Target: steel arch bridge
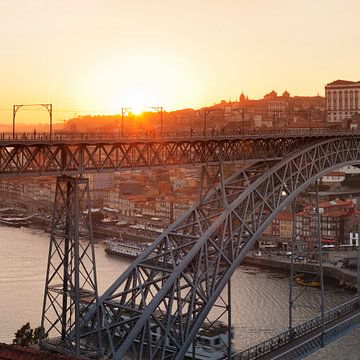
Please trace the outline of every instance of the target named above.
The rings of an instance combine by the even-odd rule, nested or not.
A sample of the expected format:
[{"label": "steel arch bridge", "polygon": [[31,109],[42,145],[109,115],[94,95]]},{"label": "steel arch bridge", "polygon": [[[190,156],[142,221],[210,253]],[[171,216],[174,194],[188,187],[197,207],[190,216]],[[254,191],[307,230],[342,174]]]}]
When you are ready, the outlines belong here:
[{"label": "steel arch bridge", "polygon": [[72,136],[50,140],[46,138],[0,139],[0,178],[5,178],[27,176],[75,176],[86,173],[98,173],[111,172],[132,169],[194,165],[211,164],[222,162],[247,161],[257,159],[282,159],[297,149],[327,139],[339,137],[358,137],[360,132],[352,130],[330,131],[313,131],[302,132],[280,131],[268,134],[251,133],[243,135],[231,134],[212,137],[189,136],[173,138],[153,139],[121,139],[108,136],[91,135],[82,134],[79,138]]},{"label": "steel arch bridge", "polygon": [[[211,190],[202,193],[200,201],[172,225],[140,256],[127,269],[100,298],[101,315],[103,319],[95,327],[99,328],[106,355],[114,359],[122,359],[129,350],[135,351],[139,359],[145,354],[150,359],[183,359],[195,336],[218,298],[233,274],[255,242],[281,209],[288,204],[314,181],[328,172],[341,166],[360,163],[360,137],[339,137],[322,140],[294,151],[281,160],[260,161],[240,170],[221,183],[208,177]],[[154,329],[158,330],[159,337],[153,338]],[[168,344],[172,345],[173,351],[168,351]],[[86,333],[87,323],[83,329]],[[218,174],[223,177],[222,170]],[[99,320],[94,318],[93,323]]]}]

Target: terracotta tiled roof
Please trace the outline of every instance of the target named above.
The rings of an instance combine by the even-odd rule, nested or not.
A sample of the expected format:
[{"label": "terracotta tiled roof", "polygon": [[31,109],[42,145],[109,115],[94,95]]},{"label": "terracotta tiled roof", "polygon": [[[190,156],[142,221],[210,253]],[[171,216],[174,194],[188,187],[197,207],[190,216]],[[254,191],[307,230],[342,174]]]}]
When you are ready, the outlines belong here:
[{"label": "terracotta tiled roof", "polygon": [[329,211],[328,213],[324,214],[321,215],[334,218],[342,217],[346,217],[350,215],[350,214],[343,211],[341,210],[337,210],[339,211]]},{"label": "terracotta tiled roof", "polygon": [[345,172],[335,171],[331,172],[330,172],[325,175],[326,176],[345,176]]},{"label": "terracotta tiled roof", "polygon": [[79,360],[80,359],[72,356],[67,356],[55,353],[46,352],[38,350],[33,348],[27,347],[23,347],[16,345],[12,345],[0,343],[0,360],[75,360],[75,359]]},{"label": "terracotta tiled roof", "polygon": [[277,216],[276,218],[279,220],[291,221],[293,220],[292,215],[291,213],[284,212],[280,212]]}]

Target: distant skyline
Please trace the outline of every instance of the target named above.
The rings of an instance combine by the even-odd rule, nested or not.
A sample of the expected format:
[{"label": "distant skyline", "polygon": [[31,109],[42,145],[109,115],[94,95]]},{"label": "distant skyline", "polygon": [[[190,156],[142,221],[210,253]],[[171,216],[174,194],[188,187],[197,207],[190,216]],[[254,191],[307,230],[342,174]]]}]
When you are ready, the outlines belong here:
[{"label": "distant skyline", "polygon": [[[360,58],[358,18],[360,7],[359,0],[302,0],[247,1],[239,0],[216,1],[212,0],[185,1],[145,0],[124,1],[66,0],[0,0],[1,55],[0,60],[0,123],[11,121],[8,110],[13,104],[50,103],[54,104],[54,122],[85,112],[106,113],[119,113],[122,106],[163,106],[168,110],[209,106],[221,100],[236,100],[242,91],[251,98],[259,98],[273,89],[279,93],[288,90],[291,95],[324,95],[324,84],[337,79],[360,80],[359,68]],[[31,112],[24,112],[18,115],[18,122],[31,119]],[[34,112],[39,122],[46,122],[47,112]]]}]

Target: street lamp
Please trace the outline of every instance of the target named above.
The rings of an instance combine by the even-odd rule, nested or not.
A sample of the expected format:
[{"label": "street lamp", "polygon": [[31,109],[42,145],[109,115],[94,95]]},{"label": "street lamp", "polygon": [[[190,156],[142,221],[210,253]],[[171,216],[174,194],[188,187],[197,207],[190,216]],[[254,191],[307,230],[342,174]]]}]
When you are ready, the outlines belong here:
[{"label": "street lamp", "polygon": [[[241,131],[243,136],[244,134],[244,119],[245,109],[243,108],[233,108],[235,109],[231,109],[234,111],[235,115],[236,115],[240,113],[241,115],[241,120],[242,124]],[[239,125],[238,128],[239,129],[240,129]]]},{"label": "street lamp", "polygon": [[[152,109],[158,112],[160,112],[161,133],[161,138],[163,138],[163,106],[147,106],[149,107],[144,107],[141,109]],[[125,136],[124,135],[124,120],[127,115],[132,108],[133,107],[122,107],[121,110],[121,137]],[[120,131],[120,126],[119,128],[119,133]]]},{"label": "street lamp", "polygon": [[[124,119],[125,117],[128,113],[131,108],[129,107],[122,107],[121,110],[121,136],[123,139],[124,135]],[[120,133],[120,128],[118,125],[119,131]]]},{"label": "street lamp", "polygon": [[152,107],[149,107],[157,111],[158,112],[160,112],[160,136],[162,140],[163,136],[163,106],[156,106]]},{"label": "street lamp", "polygon": [[223,110],[223,108],[205,108],[203,111],[204,115],[203,120],[203,136],[206,136],[207,128],[207,115],[212,112],[214,111]]},{"label": "street lamp", "polygon": [[15,139],[15,130],[16,114],[19,109],[26,106],[39,106],[43,107],[48,111],[49,115],[49,137],[51,141],[52,135],[52,104],[23,104],[21,105],[13,105],[13,139]]},{"label": "street lamp", "polygon": [[273,117],[272,121],[273,119],[272,124],[273,130],[275,133],[275,128],[276,124],[275,120],[277,119],[277,115],[281,114],[281,110],[273,110]]}]

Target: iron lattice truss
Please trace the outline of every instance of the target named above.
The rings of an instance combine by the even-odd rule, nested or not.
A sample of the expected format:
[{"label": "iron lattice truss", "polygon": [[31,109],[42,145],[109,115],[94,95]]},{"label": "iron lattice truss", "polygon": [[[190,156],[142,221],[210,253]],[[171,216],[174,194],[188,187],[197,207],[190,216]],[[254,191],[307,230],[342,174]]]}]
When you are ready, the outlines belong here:
[{"label": "iron lattice truss", "polygon": [[281,161],[259,162],[241,170],[223,182],[208,180],[213,190],[202,193],[200,202],[174,223],[141,255],[128,268],[101,297],[100,302],[102,317],[102,339],[106,355],[114,359],[121,359],[130,351],[134,351],[139,359],[145,356],[149,359],[183,359],[198,331],[235,270],[264,230],[283,207],[290,204],[293,199],[316,179],[339,166],[358,163],[360,156],[360,139],[352,138],[337,138],[320,142],[297,151]]},{"label": "iron lattice truss", "polygon": [[51,229],[51,234],[42,318],[42,326],[45,331],[44,336],[41,340],[41,345],[50,349],[79,356],[86,356],[98,351],[99,335],[94,329],[87,327],[87,343],[80,337],[80,324],[84,316],[90,309],[95,310],[98,305],[98,299],[93,239],[92,233],[88,179],[67,177],[58,177],[57,181],[55,199]]},{"label": "iron lattice truss", "polygon": [[[318,141],[319,136],[309,137],[300,136],[286,137],[274,137],[240,138],[190,139],[180,139],[168,141],[151,140],[137,141],[86,141],[69,141],[65,142],[55,141],[12,141],[0,142],[0,177],[78,175],[76,174],[99,172],[111,172],[142,167],[206,164],[216,163],[220,161],[227,162],[242,160],[282,158],[297,149]],[[322,138],[331,137],[323,135]]]}]

